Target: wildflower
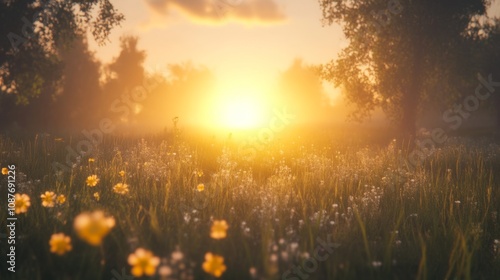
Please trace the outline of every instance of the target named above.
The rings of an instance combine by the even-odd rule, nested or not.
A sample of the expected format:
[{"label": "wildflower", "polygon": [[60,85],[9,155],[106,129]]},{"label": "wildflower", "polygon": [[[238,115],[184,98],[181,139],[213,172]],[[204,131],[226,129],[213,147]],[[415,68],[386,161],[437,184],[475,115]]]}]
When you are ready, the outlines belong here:
[{"label": "wildflower", "polygon": [[205,187],[204,184],[200,183],[199,185],[198,183],[197,190],[199,192],[200,192],[204,191]]},{"label": "wildflower", "polygon": [[224,264],[224,258],[221,256],[215,255],[211,253],[206,253],[205,256],[205,261],[202,266],[203,270],[207,273],[212,275],[218,278],[219,277],[223,274],[226,269],[226,267]]},{"label": "wildflower", "polygon": [[92,176],[88,176],[86,182],[87,186],[91,187],[95,187],[98,183],[100,179],[96,176],[98,175],[90,175]]},{"label": "wildflower", "polygon": [[100,196],[99,192],[95,192],[93,195],[93,196],[98,202],[100,200]]},{"label": "wildflower", "polygon": [[57,202],[60,204],[64,204],[66,202],[66,198],[64,194],[63,196],[62,194],[58,196],[57,197]]},{"label": "wildflower", "polygon": [[113,191],[116,193],[124,195],[128,193],[129,192],[128,185],[123,183],[118,183],[113,187]]},{"label": "wildflower", "polygon": [[202,170],[198,170],[196,173],[198,177],[202,177],[204,173],[203,172]]},{"label": "wildflower", "polygon": [[72,250],[71,239],[69,236],[67,236],[63,233],[52,234],[50,241],[49,242],[50,247],[50,251],[58,255],[63,255],[67,252]]},{"label": "wildflower", "polygon": [[176,251],[172,252],[171,257],[173,262],[175,262],[179,261],[183,259],[183,253],[177,249]]},{"label": "wildflower", "polygon": [[42,206],[47,207],[54,207],[56,196],[57,195],[53,192],[47,191],[45,193],[40,196],[42,200]]},{"label": "wildflower", "polygon": [[124,172],[123,170],[119,172],[119,175],[122,177],[126,176],[125,175],[125,170]]},{"label": "wildflower", "polygon": [[159,268],[158,273],[160,276],[165,278],[166,277],[170,276],[172,273],[172,269],[167,265],[163,265]]},{"label": "wildflower", "polygon": [[139,247],[134,253],[130,254],[128,258],[128,262],[132,267],[131,271],[132,275],[136,277],[140,277],[144,275],[151,276],[155,274],[156,268],[160,264],[160,259],[152,254],[152,252]]},{"label": "wildflower", "polygon": [[222,239],[226,237],[227,235],[228,224],[227,223],[225,220],[215,220],[212,225],[210,234],[211,238],[216,239]]},{"label": "wildflower", "polygon": [[9,168],[4,168],[6,167],[2,168],[2,173],[3,175],[7,175],[9,170],[7,169]]},{"label": "wildflower", "polygon": [[91,163],[95,162],[95,159],[94,158],[90,158],[89,157],[88,162]]},{"label": "wildflower", "polygon": [[257,269],[255,267],[251,267],[249,270],[249,274],[250,274],[252,278],[256,278],[257,276]]},{"label": "wildflower", "polygon": [[103,212],[98,210],[91,213],[82,213],[78,215],[75,219],[74,224],[74,228],[81,239],[92,245],[96,246],[101,244],[102,240],[111,230],[115,224],[115,219],[112,217],[106,217]]},{"label": "wildflower", "polygon": [[24,194],[15,194],[15,213],[18,214],[22,213],[26,213],[31,204],[30,202],[30,198],[28,195]]}]

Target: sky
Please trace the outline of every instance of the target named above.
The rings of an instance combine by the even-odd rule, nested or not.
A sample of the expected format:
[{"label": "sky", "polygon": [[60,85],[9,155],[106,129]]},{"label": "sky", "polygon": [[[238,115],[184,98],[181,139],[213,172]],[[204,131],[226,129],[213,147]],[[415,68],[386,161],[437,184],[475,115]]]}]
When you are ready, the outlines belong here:
[{"label": "sky", "polygon": [[119,53],[119,38],[124,35],[134,35],[140,37],[139,47],[147,51],[146,67],[155,69],[171,63],[181,63],[190,61],[196,64],[208,66],[221,80],[245,80],[250,78],[255,82],[266,83],[276,78],[279,73],[287,69],[295,58],[300,58],[309,63],[315,64],[324,63],[333,58],[347,44],[339,26],[323,26],[321,22],[321,12],[317,1],[289,0],[143,0],[139,1],[114,1],[116,8],[124,14],[126,18],[121,27],[114,29],[106,46],[97,46],[91,39],[91,47],[102,61],[108,62]]},{"label": "sky", "polygon": [[[249,104],[255,107],[263,107],[266,94],[278,77],[292,65],[295,59],[299,58],[307,64],[319,64],[329,62],[348,44],[339,25],[324,26],[321,22],[322,15],[318,1],[292,0],[140,0],[136,1],[113,1],[116,8],[125,15],[125,20],[120,27],[113,29],[107,45],[99,46],[90,38],[90,47],[101,61],[108,63],[119,54],[120,36],[131,35],[140,37],[139,49],[147,51],[145,69],[163,72],[168,64],[191,62],[197,65],[207,66],[215,75],[219,84],[224,85],[214,97],[213,106],[219,112],[231,107],[234,112],[221,116],[227,119],[235,118],[241,112],[250,111]],[[330,84],[324,83],[324,90],[331,98],[333,104],[340,95],[340,90],[336,89]],[[490,15],[500,16],[500,1],[496,0],[489,11]],[[237,103],[230,102],[233,94],[240,94],[240,100],[250,100]]]},{"label": "sky", "polygon": [[[318,1],[290,0],[139,0],[137,1],[112,1],[117,9],[125,15],[126,19],[121,26],[113,30],[108,43],[104,46],[98,46],[91,38],[90,47],[103,62],[110,62],[119,52],[119,37],[126,35],[134,35],[140,38],[139,48],[147,51],[146,69],[165,69],[165,65],[190,61],[198,65],[206,65],[222,81],[226,82],[268,84],[289,67],[295,58],[300,58],[307,63],[312,64],[325,63],[334,58],[347,44],[339,25],[324,26],[321,21],[321,12]],[[491,14],[500,15],[500,1],[496,0],[492,5]]]},{"label": "sky", "polygon": [[[116,8],[125,15],[126,19],[121,26],[113,30],[108,45],[99,46],[91,40],[91,47],[103,61],[109,61],[119,53],[119,38],[124,35],[135,35],[141,38],[140,46],[148,52],[146,64],[149,68],[168,63],[177,63],[189,61],[209,66],[222,75],[241,73],[243,75],[250,73],[266,76],[289,66],[294,58],[300,58],[309,63],[322,63],[334,57],[347,43],[338,25],[323,26],[321,22],[321,12],[318,1],[290,0],[140,0],[136,1],[113,1]],[[491,14],[500,15],[500,1],[494,1]]]}]

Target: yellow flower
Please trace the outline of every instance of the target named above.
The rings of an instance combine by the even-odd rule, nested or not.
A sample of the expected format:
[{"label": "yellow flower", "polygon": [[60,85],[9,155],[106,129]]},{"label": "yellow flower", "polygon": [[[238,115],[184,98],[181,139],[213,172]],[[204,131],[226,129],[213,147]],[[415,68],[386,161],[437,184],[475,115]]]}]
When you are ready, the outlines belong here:
[{"label": "yellow flower", "polygon": [[18,214],[22,213],[26,213],[31,204],[30,202],[30,198],[28,195],[24,194],[15,194],[15,213]]},{"label": "yellow flower", "polygon": [[228,224],[227,223],[225,220],[215,220],[212,225],[210,234],[211,238],[216,239],[222,239],[226,237],[227,235]]},{"label": "yellow flower", "polygon": [[52,234],[50,241],[49,242],[50,248],[51,246],[50,251],[58,255],[63,255],[67,252],[72,250],[71,239],[69,236],[67,236],[63,233]]},{"label": "yellow flower", "polygon": [[106,217],[103,211],[98,210],[91,213],[82,213],[78,215],[75,219],[74,224],[74,228],[80,238],[90,244],[96,246],[101,244],[102,240],[111,230],[115,224],[115,219],[112,217]]},{"label": "yellow flower", "polygon": [[89,157],[88,162],[91,163],[95,162],[95,159],[94,158],[90,158]]},{"label": "yellow flower", "polygon": [[64,204],[66,202],[66,198],[65,196],[61,194],[61,196],[60,194],[57,198],[57,202],[60,204]]},{"label": "yellow flower", "polygon": [[202,170],[195,170],[194,173],[196,175],[199,177],[202,177],[204,173],[203,172]]},{"label": "yellow flower", "polygon": [[119,172],[119,175],[122,177],[126,176],[125,175],[125,170],[124,172],[123,170]]},{"label": "yellow flower", "polygon": [[132,267],[131,271],[132,275],[136,277],[140,277],[144,275],[153,276],[156,271],[156,267],[160,264],[160,259],[154,255],[151,251],[146,250],[142,248],[138,248],[134,253],[130,254],[128,258],[128,262]]},{"label": "yellow flower", "polygon": [[205,187],[204,184],[200,183],[199,185],[198,183],[197,190],[199,192],[200,192],[204,191]]},{"label": "yellow flower", "polygon": [[2,168],[2,173],[3,175],[7,175],[9,170],[7,169],[9,168],[4,168],[6,167]]},{"label": "yellow flower", "polygon": [[100,196],[99,192],[95,192],[93,195],[96,200],[99,201],[100,200]]},{"label": "yellow flower", "polygon": [[118,183],[113,187],[113,191],[116,193],[124,195],[128,193],[129,192],[128,185],[123,183]]},{"label": "yellow flower", "polygon": [[98,183],[100,179],[98,179],[97,175],[91,175],[90,177],[89,175],[86,181],[87,186],[91,187],[95,187]]},{"label": "yellow flower", "polygon": [[218,278],[219,277],[225,272],[226,268],[224,264],[224,258],[221,256],[215,255],[211,253],[206,253],[205,256],[205,261],[202,266],[202,267],[205,272],[210,274]]},{"label": "yellow flower", "polygon": [[46,191],[45,194],[43,194],[40,196],[42,200],[42,206],[47,207],[54,207],[56,196],[56,195],[54,192]]}]

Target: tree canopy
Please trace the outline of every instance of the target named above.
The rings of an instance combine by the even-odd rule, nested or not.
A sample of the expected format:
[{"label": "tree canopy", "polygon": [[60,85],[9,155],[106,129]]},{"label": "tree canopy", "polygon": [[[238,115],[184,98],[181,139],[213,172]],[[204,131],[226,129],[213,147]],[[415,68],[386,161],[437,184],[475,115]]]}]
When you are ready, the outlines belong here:
[{"label": "tree canopy", "polygon": [[0,99],[15,96],[17,104],[27,104],[33,98],[39,96],[42,91],[54,89],[59,83],[63,66],[62,62],[61,53],[70,46],[75,39],[87,31],[91,32],[98,43],[104,44],[112,29],[124,20],[124,16],[116,10],[109,0],[71,0],[63,1],[41,0],[1,0],[0,5],[0,36],[6,39],[0,41]]},{"label": "tree canopy", "polygon": [[477,84],[476,76],[478,67],[473,54],[473,45],[487,35],[488,29],[484,23],[488,21],[486,11],[491,1],[481,0],[418,0],[320,0],[324,23],[329,25],[335,23],[340,24],[350,44],[339,54],[338,58],[323,66],[321,70],[322,76],[344,90],[348,100],[357,106],[353,116],[357,120],[366,119],[375,108],[381,107],[388,116],[399,124],[403,135],[413,137],[416,129],[417,116],[426,100],[446,102],[470,89],[472,85]]}]

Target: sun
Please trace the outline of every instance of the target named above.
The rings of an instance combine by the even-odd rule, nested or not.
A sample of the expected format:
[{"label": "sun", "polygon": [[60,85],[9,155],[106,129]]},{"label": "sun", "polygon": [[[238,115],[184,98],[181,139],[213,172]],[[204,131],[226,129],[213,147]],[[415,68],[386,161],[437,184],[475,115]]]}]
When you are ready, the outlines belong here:
[{"label": "sun", "polygon": [[237,132],[240,136],[262,127],[269,123],[269,119],[272,113],[271,104],[274,104],[271,95],[272,89],[267,81],[263,81],[258,79],[251,79],[247,76],[234,75],[218,81],[217,85],[206,94],[199,104],[202,104],[199,111],[199,122],[202,126],[211,130],[225,133],[230,132]]},{"label": "sun", "polygon": [[221,109],[219,119],[222,126],[230,128],[238,128],[242,129],[251,128],[258,126],[262,121],[262,117],[261,106],[259,106],[258,101],[251,97],[247,96],[235,96],[224,101],[221,105]]},{"label": "sun", "polygon": [[216,125],[222,128],[239,129],[249,129],[258,127],[264,122],[265,116],[264,109],[265,105],[262,95],[260,95],[258,90],[246,88],[233,88],[221,93],[217,99],[215,105]]}]

